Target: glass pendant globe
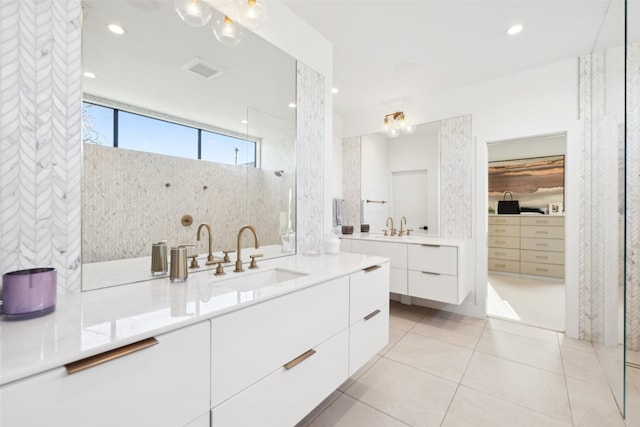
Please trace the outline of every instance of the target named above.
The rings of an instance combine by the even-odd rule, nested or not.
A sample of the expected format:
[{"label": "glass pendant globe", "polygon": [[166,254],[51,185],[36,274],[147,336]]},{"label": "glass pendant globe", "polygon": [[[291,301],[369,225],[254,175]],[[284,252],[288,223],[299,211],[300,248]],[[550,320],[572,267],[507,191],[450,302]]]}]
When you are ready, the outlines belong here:
[{"label": "glass pendant globe", "polygon": [[182,20],[188,24],[197,27],[201,27],[207,24],[210,20],[212,16],[212,8],[203,0],[175,0],[174,5],[176,11]]},{"label": "glass pendant globe", "polygon": [[238,16],[238,21],[247,28],[252,29],[259,29],[268,17],[269,12],[269,8],[267,0],[237,0],[237,5],[239,13]]},{"label": "glass pendant globe", "polygon": [[220,14],[215,17],[212,29],[217,40],[226,45],[234,46],[240,43],[242,39],[244,31],[242,26],[239,25],[225,15]]}]

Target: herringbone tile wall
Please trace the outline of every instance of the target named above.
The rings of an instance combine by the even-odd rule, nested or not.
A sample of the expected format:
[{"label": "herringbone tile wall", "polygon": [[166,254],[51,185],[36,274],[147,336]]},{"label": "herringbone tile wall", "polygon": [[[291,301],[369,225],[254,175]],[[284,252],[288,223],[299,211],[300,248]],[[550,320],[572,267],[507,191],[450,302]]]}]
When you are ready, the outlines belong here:
[{"label": "herringbone tile wall", "polygon": [[0,268],[3,272],[36,267],[52,266],[57,269],[59,293],[76,292],[80,290],[81,179],[82,161],[80,138],[81,78],[81,33],[80,26],[81,0],[41,1],[3,0],[0,21],[0,159],[1,208],[0,213]]}]

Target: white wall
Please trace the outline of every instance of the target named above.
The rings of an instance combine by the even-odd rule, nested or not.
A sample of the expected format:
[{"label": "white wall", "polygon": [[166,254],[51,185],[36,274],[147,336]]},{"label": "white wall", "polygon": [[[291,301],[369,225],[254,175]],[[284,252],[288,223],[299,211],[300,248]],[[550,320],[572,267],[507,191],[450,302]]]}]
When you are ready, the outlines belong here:
[{"label": "white wall", "polygon": [[[390,144],[382,135],[378,134],[364,135],[361,140],[361,189],[360,198],[364,200],[385,201],[386,203],[364,203],[364,220],[361,219],[362,223],[369,224],[371,232],[378,233],[387,228],[385,224],[387,219],[390,215],[389,209],[390,195],[390,182],[391,178],[389,164],[390,158],[389,154]],[[398,228],[396,223],[394,228]]]},{"label": "white wall", "polygon": [[[578,245],[577,228],[570,225],[578,221],[577,212],[579,173],[577,166],[578,148],[578,63],[576,58],[515,74],[509,75],[439,94],[423,95],[418,94],[406,102],[405,114],[414,123],[422,123],[472,113],[473,136],[476,146],[476,172],[474,182],[474,210],[473,237],[475,241],[476,289],[476,300],[459,307],[445,307],[449,310],[484,317],[485,311],[487,264],[486,258],[487,166],[487,142],[563,132],[567,132],[567,166],[565,207],[567,211],[567,268],[566,272],[567,292],[567,332],[574,337],[577,333],[577,250],[570,250],[569,245]],[[369,110],[344,118],[344,137],[367,134],[380,131],[383,116],[387,113],[384,106],[374,106]]]}]

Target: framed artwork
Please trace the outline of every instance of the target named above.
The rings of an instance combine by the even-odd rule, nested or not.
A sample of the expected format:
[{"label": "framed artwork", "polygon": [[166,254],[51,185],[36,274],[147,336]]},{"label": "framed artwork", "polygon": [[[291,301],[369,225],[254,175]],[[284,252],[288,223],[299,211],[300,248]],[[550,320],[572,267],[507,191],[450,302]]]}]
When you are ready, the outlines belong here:
[{"label": "framed artwork", "polygon": [[548,213],[551,215],[562,215],[563,213],[563,204],[559,202],[554,202],[556,203],[549,203],[549,209]]}]

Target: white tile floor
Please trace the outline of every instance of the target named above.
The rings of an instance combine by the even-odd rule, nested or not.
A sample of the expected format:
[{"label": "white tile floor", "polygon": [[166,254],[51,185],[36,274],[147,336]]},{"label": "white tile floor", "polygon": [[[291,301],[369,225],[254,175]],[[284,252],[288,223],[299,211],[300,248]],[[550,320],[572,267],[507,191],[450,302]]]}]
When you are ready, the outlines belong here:
[{"label": "white tile floor", "polygon": [[496,319],[477,319],[445,312],[391,302],[389,343],[383,350],[304,419],[298,426],[401,426],[546,427],[564,426],[587,427],[631,427],[639,424],[623,423],[590,343],[569,339],[561,333]]}]

